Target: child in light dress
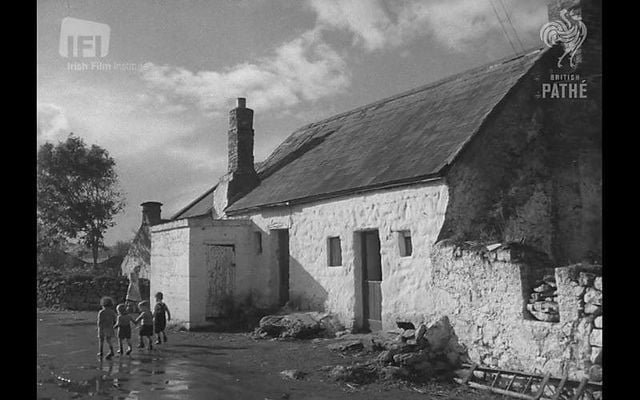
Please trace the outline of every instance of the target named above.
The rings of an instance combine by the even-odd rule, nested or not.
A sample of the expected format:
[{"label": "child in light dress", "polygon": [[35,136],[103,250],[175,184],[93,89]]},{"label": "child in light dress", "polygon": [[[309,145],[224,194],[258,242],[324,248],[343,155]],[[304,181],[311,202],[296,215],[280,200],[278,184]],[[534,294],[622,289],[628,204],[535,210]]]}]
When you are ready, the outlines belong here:
[{"label": "child in light dress", "polygon": [[114,326],[116,323],[117,316],[113,309],[114,301],[109,297],[106,296],[101,298],[100,303],[102,308],[98,313],[97,322],[99,345],[99,350],[98,357],[102,360],[104,342],[106,341],[109,347],[110,351],[105,358],[108,360],[112,358],[114,354],[113,349],[112,339],[115,335]]}]

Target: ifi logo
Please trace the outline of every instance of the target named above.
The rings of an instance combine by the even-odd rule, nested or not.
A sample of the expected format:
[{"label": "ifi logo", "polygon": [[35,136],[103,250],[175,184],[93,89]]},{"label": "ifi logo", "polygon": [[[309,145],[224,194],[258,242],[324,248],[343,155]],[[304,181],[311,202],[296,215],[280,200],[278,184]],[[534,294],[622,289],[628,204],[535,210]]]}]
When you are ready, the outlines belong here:
[{"label": "ifi logo", "polygon": [[107,56],[109,49],[109,45],[110,29],[109,25],[90,21],[67,17],[62,20],[59,45],[59,53],[62,57],[95,58],[101,58]]},{"label": "ifi logo", "polygon": [[560,69],[562,66],[562,60],[569,54],[569,63],[571,68],[576,68],[575,57],[576,53],[586,38],[587,34],[587,30],[586,26],[582,21],[582,17],[577,14],[575,10],[568,11],[564,9],[560,11],[561,21],[551,21],[542,26],[540,33],[540,37],[546,46],[551,47],[560,42],[564,49],[564,53],[559,57],[557,65]]}]

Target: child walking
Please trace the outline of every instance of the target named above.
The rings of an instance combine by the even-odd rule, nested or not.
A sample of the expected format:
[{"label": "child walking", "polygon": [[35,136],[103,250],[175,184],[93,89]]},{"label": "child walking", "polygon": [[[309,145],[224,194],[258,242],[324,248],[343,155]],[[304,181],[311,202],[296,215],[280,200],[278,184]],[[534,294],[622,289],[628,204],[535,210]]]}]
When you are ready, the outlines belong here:
[{"label": "child walking", "polygon": [[139,316],[134,321],[136,324],[142,320],[142,325],[139,330],[140,342],[138,348],[144,348],[144,338],[146,337],[148,340],[148,349],[151,350],[153,349],[152,345],[153,329],[153,316],[150,310],[149,302],[145,300],[139,303],[138,306],[141,312]]},{"label": "child walking", "polygon": [[153,317],[154,331],[157,335],[157,339],[156,344],[161,344],[161,333],[165,344],[167,341],[167,337],[165,332],[167,320],[171,320],[171,317],[169,309],[163,301],[163,293],[158,291],[155,295],[156,303],[154,310]]},{"label": "child walking", "polygon": [[106,296],[101,298],[100,304],[102,308],[98,313],[97,322],[99,342],[99,350],[98,357],[102,360],[103,352],[103,345],[105,340],[108,344],[110,351],[106,357],[107,360],[111,359],[114,355],[113,350],[112,339],[115,335],[114,328],[116,321],[116,315],[113,309],[114,303],[112,298]]},{"label": "child walking", "polygon": [[123,343],[125,339],[129,347],[128,348],[125,355],[130,355],[132,348],[130,338],[131,340],[131,324],[132,320],[127,312],[127,308],[125,304],[119,304],[116,308],[118,313],[116,323],[113,328],[118,328],[118,335],[119,347],[118,354],[123,354]]}]

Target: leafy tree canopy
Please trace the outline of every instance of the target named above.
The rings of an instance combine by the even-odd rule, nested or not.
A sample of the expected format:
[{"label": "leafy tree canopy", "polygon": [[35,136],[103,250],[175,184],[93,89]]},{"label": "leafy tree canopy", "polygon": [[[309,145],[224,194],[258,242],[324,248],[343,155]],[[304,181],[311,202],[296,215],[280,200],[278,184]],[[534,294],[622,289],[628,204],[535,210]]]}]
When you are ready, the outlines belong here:
[{"label": "leafy tree canopy", "polygon": [[103,246],[103,236],[107,229],[114,225],[113,218],[123,209],[125,204],[123,195],[119,188],[118,179],[115,169],[115,162],[106,150],[96,145],[88,147],[81,138],[70,134],[66,141],[54,145],[50,143],[43,144],[38,151],[37,162],[37,202],[38,236],[39,243],[42,236],[51,238],[60,237],[79,240],[92,250],[95,267],[99,248]]}]

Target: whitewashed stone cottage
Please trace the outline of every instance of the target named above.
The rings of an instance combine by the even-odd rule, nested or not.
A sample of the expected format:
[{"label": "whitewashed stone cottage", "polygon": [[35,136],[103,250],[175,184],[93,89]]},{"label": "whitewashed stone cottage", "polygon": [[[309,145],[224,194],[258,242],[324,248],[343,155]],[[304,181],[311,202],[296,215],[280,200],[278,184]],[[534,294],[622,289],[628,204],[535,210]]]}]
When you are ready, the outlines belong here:
[{"label": "whitewashed stone cottage", "polygon": [[[534,277],[542,278],[543,267],[601,262],[601,205],[600,2],[552,0],[549,7],[550,19],[557,20],[561,8],[574,7],[589,27],[589,35],[577,56],[579,81],[588,85],[588,98],[543,98],[541,84],[549,83],[562,48],[536,50],[511,59],[502,60],[296,129],[257,169],[253,155],[253,114],[242,97],[229,115],[228,148],[228,173],[213,186],[166,222],[151,226],[150,292],[163,291],[175,319],[190,328],[205,324],[208,318],[222,316],[228,304],[249,302],[261,308],[291,303],[299,308],[334,312],[347,327],[357,329],[390,329],[399,321],[419,322],[447,314],[460,338],[479,362],[527,370],[580,370],[594,358],[589,340],[592,328],[582,332],[578,350],[567,356],[562,324],[571,324],[570,337],[584,312],[560,291],[583,270],[575,266],[563,271],[564,283],[558,282],[560,321],[553,323],[532,320],[525,310]],[[479,253],[464,249],[469,242],[517,244]]]}]

